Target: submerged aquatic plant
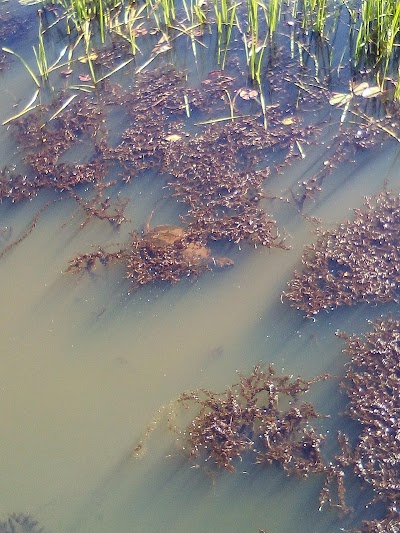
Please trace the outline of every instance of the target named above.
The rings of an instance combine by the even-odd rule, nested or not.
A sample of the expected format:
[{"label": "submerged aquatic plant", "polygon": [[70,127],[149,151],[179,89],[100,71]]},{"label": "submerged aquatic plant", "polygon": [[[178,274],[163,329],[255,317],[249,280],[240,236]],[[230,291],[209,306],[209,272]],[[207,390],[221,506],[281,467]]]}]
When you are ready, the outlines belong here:
[{"label": "submerged aquatic plant", "polygon": [[[322,375],[310,380],[277,374],[272,364],[266,370],[257,364],[250,375],[239,375],[240,381],[222,393],[218,393],[203,389],[182,393],[176,401],[169,404],[164,410],[170,429],[179,435],[179,443],[192,460],[223,468],[233,472],[238,458],[244,458],[248,455],[253,456],[258,464],[280,463],[286,471],[305,476],[311,472],[324,472],[325,468],[322,459],[320,447],[325,439],[311,427],[310,422],[321,417],[310,403],[297,401],[299,397],[308,391],[311,385],[319,381],[328,379],[329,375]],[[133,451],[133,455],[141,455],[147,439],[161,421],[162,417],[157,417],[156,423],[151,423],[146,432],[144,437]],[[188,410],[195,416],[183,431],[177,424],[178,409]]]},{"label": "submerged aquatic plant", "polygon": [[323,309],[328,310],[344,305],[354,305],[360,302],[399,302],[400,280],[399,276],[400,268],[398,253],[400,229],[400,196],[392,192],[385,191],[374,198],[367,198],[364,209],[355,209],[355,219],[339,225],[337,229],[322,232],[316,243],[305,248],[302,259],[303,270],[295,272],[293,278],[289,283],[285,295],[293,306],[303,310],[308,317],[314,315]]},{"label": "submerged aquatic plant", "polygon": [[348,398],[347,414],[362,427],[353,448],[346,437],[342,438],[342,447],[341,461],[344,467],[352,468],[356,476],[374,489],[374,501],[382,501],[387,508],[387,514],[383,519],[364,521],[361,532],[398,532],[400,523],[400,516],[397,508],[400,492],[400,457],[398,451],[398,440],[400,432],[400,419],[398,413],[398,399],[400,392],[399,368],[400,356],[399,340],[400,336],[400,321],[389,317],[372,323],[372,329],[362,337],[341,333],[337,333],[346,343],[345,351],[351,359],[347,366],[346,374],[341,386]]},{"label": "submerged aquatic plant", "polygon": [[44,530],[32,516],[22,513],[14,513],[9,515],[5,521],[0,522],[0,533],[45,533]]}]

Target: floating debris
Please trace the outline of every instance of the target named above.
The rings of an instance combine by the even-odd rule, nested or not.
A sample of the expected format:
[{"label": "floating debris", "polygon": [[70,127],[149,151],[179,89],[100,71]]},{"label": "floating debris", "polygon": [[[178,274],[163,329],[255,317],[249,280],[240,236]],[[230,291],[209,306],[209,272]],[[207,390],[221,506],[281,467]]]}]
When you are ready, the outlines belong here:
[{"label": "floating debris", "polygon": [[339,225],[335,230],[322,232],[316,243],[305,248],[302,259],[304,267],[301,272],[296,271],[288,286],[288,290],[284,293],[292,305],[304,311],[308,317],[314,315],[323,309],[327,310],[346,305],[353,305],[360,302],[398,302],[400,294],[400,263],[398,251],[400,244],[400,195],[385,190],[375,197],[366,199],[364,209],[355,209],[355,219]]}]

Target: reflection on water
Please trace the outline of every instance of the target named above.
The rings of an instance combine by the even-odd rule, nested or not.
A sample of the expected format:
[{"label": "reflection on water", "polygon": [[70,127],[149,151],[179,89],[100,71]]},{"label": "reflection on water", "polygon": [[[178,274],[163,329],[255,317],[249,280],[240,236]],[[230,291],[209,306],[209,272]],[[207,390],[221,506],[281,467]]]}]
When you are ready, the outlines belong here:
[{"label": "reflection on water", "polygon": [[[131,295],[121,267],[100,270],[75,276],[64,273],[69,260],[96,242],[116,241],[122,236],[97,219],[81,229],[82,216],[72,201],[56,202],[53,193],[43,193],[17,207],[5,204],[0,207],[0,252],[25,231],[40,208],[50,201],[30,235],[0,259],[1,328],[0,351],[2,361],[0,411],[3,428],[1,440],[0,513],[30,512],[47,530],[60,533],[203,532],[253,532],[261,528],[272,533],[337,531],[358,523],[368,514],[364,507],[369,495],[349,491],[355,514],[340,521],[334,512],[318,512],[318,497],[322,480],[289,478],[279,468],[240,463],[237,473],[211,476],[200,468],[189,468],[184,456],[174,448],[171,436],[163,426],[153,435],[143,459],[135,460],[129,454],[160,407],[188,389],[207,388],[221,391],[237,380],[236,370],[249,372],[255,363],[272,361],[285,372],[309,377],[326,372],[342,376],[345,360],[342,341],[333,335],[337,329],[361,333],[367,329],[367,321],[397,308],[393,305],[345,308],[307,320],[280,298],[294,269],[299,268],[303,245],[317,239],[312,225],[291,206],[277,200],[265,202],[289,235],[290,251],[228,247],[236,266],[230,271],[208,273],[196,282],[184,281],[172,287],[148,286]],[[359,154],[355,164],[341,166],[330,179],[316,205],[310,204],[309,215],[323,219],[324,228],[348,218],[353,207],[361,206],[364,195],[377,193],[387,180],[389,187],[397,187],[398,147],[390,143],[382,149]],[[335,381],[318,385],[309,395],[320,412],[333,415],[324,426],[333,436],[339,426],[354,427],[339,416],[346,406]],[[267,186],[277,196],[307,174],[309,161],[324,161],[324,147],[309,149],[308,159],[272,177]],[[129,185],[126,190],[145,199],[131,207],[130,217],[138,227],[163,192],[146,176],[138,183]],[[14,148],[6,131],[1,131],[1,160],[12,164]],[[15,66],[6,90],[19,97],[21,73]],[[0,110],[3,119],[9,115],[9,104]]]}]

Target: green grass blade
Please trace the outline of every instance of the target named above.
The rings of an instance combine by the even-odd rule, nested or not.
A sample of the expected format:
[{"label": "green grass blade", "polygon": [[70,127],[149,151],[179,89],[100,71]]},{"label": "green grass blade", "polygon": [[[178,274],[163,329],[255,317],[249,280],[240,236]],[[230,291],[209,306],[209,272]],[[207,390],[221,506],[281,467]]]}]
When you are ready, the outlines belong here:
[{"label": "green grass blade", "polygon": [[40,83],[38,79],[26,61],[17,53],[10,49],[6,47],[2,47],[2,50],[7,53],[9,53],[17,57],[22,63],[28,72],[31,76],[38,88],[39,86],[40,88]]}]

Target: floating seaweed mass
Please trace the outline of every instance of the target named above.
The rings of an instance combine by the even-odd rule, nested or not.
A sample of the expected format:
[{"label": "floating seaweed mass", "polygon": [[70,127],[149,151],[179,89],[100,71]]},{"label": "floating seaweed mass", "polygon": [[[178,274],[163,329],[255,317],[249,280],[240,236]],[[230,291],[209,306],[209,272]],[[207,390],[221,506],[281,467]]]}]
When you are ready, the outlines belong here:
[{"label": "floating seaweed mass", "polygon": [[[128,109],[135,121],[135,128],[130,127],[122,133],[122,140],[113,148],[103,143],[97,147],[105,164],[119,165],[124,181],[128,182],[142,170],[156,167],[169,177],[168,186],[171,196],[186,206],[187,212],[182,217],[182,226],[161,225],[152,230],[146,229],[141,235],[134,231],[130,240],[115,252],[109,247],[99,247],[97,251],[79,255],[70,262],[68,271],[78,271],[94,268],[99,262],[103,264],[122,262],[126,265],[127,277],[137,286],[157,281],[176,282],[187,276],[197,277],[210,268],[231,266],[232,259],[213,255],[210,245],[211,241],[246,242],[250,244],[287,249],[284,240],[280,237],[276,221],[265,212],[261,204],[263,197],[263,183],[269,172],[266,155],[272,148],[290,152],[284,159],[285,165],[293,156],[289,150],[296,138],[309,138],[312,128],[300,128],[296,119],[286,125],[277,111],[271,119],[270,129],[266,131],[256,120],[247,118],[223,125],[217,124],[207,127],[203,133],[193,136],[181,133],[182,122],[171,122],[171,114],[181,116],[185,110],[181,96],[182,91],[189,95],[191,107],[204,106],[220,89],[218,84],[208,83],[206,94],[184,88],[182,76],[173,69],[144,73],[136,79],[133,93],[122,98],[118,91],[108,93],[109,103],[120,105],[128,101]],[[99,216],[99,209],[93,213]]]},{"label": "floating seaweed mass", "polygon": [[[182,433],[176,426],[169,427],[184,439],[182,448],[189,451],[190,457],[203,461],[205,465],[210,463],[233,472],[235,459],[240,458],[246,454],[253,455],[257,463],[281,463],[286,471],[305,476],[311,472],[325,472],[320,449],[325,438],[309,425],[310,421],[321,417],[309,402],[298,402],[297,397],[307,392],[313,383],[327,379],[329,375],[322,375],[310,380],[302,379],[287,375],[276,375],[272,364],[264,371],[258,364],[249,376],[240,375],[240,382],[222,393],[218,393],[203,389],[182,394],[174,404],[168,417],[171,421],[175,416],[172,412],[177,406],[192,409],[195,414],[192,420]],[[141,441],[135,451],[136,455],[142,450],[144,442]],[[155,428],[151,423],[145,437]],[[288,406],[279,408],[278,404]]]},{"label": "floating seaweed mass", "polygon": [[392,192],[384,191],[375,197],[367,199],[363,210],[355,210],[355,219],[339,225],[336,230],[323,232],[315,244],[306,247],[302,259],[304,267],[302,272],[295,272],[293,278],[289,283],[285,295],[295,307],[304,311],[307,316],[315,315],[322,309],[331,309],[344,305],[353,305],[359,302],[398,302],[400,294],[400,257],[398,252],[400,244],[400,196]]},{"label": "floating seaweed mass", "polygon": [[[280,464],[288,474],[306,477],[310,474],[319,474],[324,481],[320,496],[320,509],[324,505],[346,515],[350,510],[345,503],[345,494],[343,461],[327,462],[323,456],[321,448],[325,441],[325,435],[320,434],[310,423],[322,417],[311,403],[298,401],[300,397],[307,392],[312,384],[331,378],[327,373],[308,380],[287,375],[277,375],[272,364],[265,370],[258,364],[248,376],[240,375],[240,381],[221,393],[203,389],[183,393],[174,401],[163,407],[149,425],[142,438],[132,452],[134,457],[141,457],[151,434],[163,420],[167,421],[169,430],[177,436],[176,443],[196,466],[221,468],[234,473],[237,460],[248,459],[260,465]],[[179,407],[184,412],[188,423],[178,423]]]},{"label": "floating seaweed mass", "polygon": [[400,321],[391,318],[374,322],[372,330],[364,338],[338,333],[346,342],[346,351],[352,358],[341,386],[349,398],[347,414],[361,424],[361,432],[352,451],[347,442],[342,448],[341,463],[345,466],[350,466],[361,480],[371,486],[376,494],[375,501],[384,501],[388,506],[387,516],[383,519],[363,522],[362,533],[383,532],[400,532],[400,514],[397,507],[400,496],[400,427],[399,408],[400,386]]},{"label": "floating seaweed mass", "polygon": [[[134,287],[157,281],[176,282],[187,276],[197,277],[210,268],[233,265],[232,259],[215,256],[210,246],[213,240],[287,249],[276,222],[264,209],[262,202],[264,198],[263,185],[269,174],[269,154],[274,151],[283,167],[295,157],[293,146],[296,141],[311,142],[314,127],[302,127],[298,118],[287,119],[280,109],[273,109],[267,130],[255,119],[243,117],[226,124],[212,124],[196,135],[183,131],[184,118],[189,111],[216,109],[233,78],[214,77],[200,90],[188,87],[184,76],[171,66],[136,75],[131,91],[106,82],[100,95],[78,96],[64,108],[65,94],[61,93],[51,105],[39,107],[14,123],[17,140],[24,150],[23,159],[32,176],[5,169],[0,174],[0,199],[17,203],[36,196],[42,189],[49,189],[77,201],[84,214],[83,227],[94,217],[118,226],[127,221],[124,212],[128,200],[115,194],[115,188],[139,177],[142,171],[154,168],[156,180],[160,176],[160,188],[168,189],[169,195],[182,204],[181,226],[159,226],[156,230],[139,233],[134,227],[130,240],[122,245],[98,246],[95,251],[78,255],[69,264],[68,271],[79,271],[117,262],[125,264],[127,278],[132,279]],[[122,107],[129,118],[124,129],[110,141],[107,126],[115,113],[120,116]],[[87,148],[84,162],[71,163],[75,146],[83,142]]]},{"label": "floating seaweed mass", "polygon": [[389,510],[386,517],[381,520],[377,520],[365,521],[363,522],[361,530],[355,532],[358,533],[398,533],[400,530],[400,518],[396,506],[392,506]]}]

